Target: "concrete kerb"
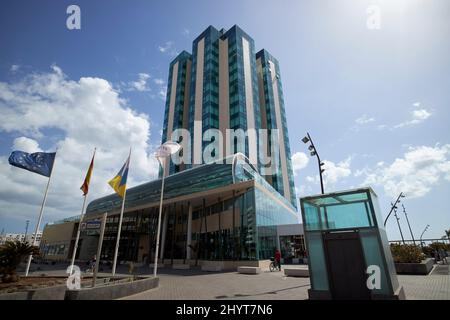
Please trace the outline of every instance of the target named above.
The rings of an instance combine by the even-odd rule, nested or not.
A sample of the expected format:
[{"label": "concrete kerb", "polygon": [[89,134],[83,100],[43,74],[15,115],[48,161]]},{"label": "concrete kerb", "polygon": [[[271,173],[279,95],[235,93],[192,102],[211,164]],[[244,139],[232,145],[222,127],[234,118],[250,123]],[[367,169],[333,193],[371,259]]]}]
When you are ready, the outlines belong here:
[{"label": "concrete kerb", "polygon": [[117,283],[90,288],[85,288],[78,290],[67,290],[65,296],[65,300],[109,300],[116,299],[135,294],[155,288],[159,286],[159,277],[139,277],[142,279],[131,281],[129,281],[130,278],[119,280]]}]

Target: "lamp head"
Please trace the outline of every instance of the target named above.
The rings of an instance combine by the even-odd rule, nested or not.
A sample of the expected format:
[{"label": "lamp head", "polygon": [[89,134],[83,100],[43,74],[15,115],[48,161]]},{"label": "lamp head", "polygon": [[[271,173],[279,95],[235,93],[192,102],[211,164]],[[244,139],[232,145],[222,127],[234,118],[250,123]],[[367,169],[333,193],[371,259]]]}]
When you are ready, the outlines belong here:
[{"label": "lamp head", "polygon": [[177,142],[171,141],[167,141],[161,145],[157,150],[155,153],[155,156],[161,164],[165,161],[165,159],[178,152],[181,148],[181,147]]},{"label": "lamp head", "polygon": [[307,143],[310,141],[308,137],[306,135],[302,140],[302,142],[306,144]]}]

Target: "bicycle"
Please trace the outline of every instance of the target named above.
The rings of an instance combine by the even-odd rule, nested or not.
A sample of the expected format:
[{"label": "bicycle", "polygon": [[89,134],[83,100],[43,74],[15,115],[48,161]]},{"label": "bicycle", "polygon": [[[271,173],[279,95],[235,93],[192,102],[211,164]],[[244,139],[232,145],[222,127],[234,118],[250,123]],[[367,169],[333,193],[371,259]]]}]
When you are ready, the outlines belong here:
[{"label": "bicycle", "polygon": [[274,258],[270,258],[271,262],[269,265],[269,269],[271,273],[272,272],[276,270],[278,270],[278,266]]},{"label": "bicycle", "polygon": [[95,268],[95,262],[90,262],[88,266],[85,271],[85,273],[93,273]]}]

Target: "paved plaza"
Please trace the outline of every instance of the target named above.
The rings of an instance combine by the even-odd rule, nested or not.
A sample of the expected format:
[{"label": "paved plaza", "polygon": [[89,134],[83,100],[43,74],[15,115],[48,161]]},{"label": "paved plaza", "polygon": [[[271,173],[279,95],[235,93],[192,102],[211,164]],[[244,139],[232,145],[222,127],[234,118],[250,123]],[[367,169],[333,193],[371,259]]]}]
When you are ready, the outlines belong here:
[{"label": "paved plaza", "polygon": [[[134,300],[169,300],[230,299],[243,299],[264,300],[287,299],[300,300],[308,298],[307,291],[310,287],[310,278],[285,277],[283,272],[271,272],[265,269],[262,273],[255,275],[247,275],[234,272],[203,272],[198,269],[184,270],[173,270],[169,268],[162,268],[157,271],[160,278],[160,284],[158,288],[150,290],[124,298]],[[450,284],[449,265],[436,265],[430,274],[425,276],[411,275],[399,275],[398,278],[400,283],[404,288],[407,299],[412,300],[450,300]],[[60,266],[54,266],[49,269],[32,272],[31,274],[36,275],[44,273],[48,275],[61,275],[65,273],[65,269]],[[152,274],[153,270],[147,267],[136,269],[137,274]],[[125,275],[127,271],[126,266],[120,266],[117,273]],[[109,276],[108,270],[106,269],[98,276]],[[294,268],[303,266],[283,266],[287,268]]]},{"label": "paved plaza", "polygon": [[[289,299],[308,299],[307,291],[310,287],[310,278],[285,277],[283,272],[274,272],[266,271],[256,275],[246,275],[235,272],[217,273],[207,273],[196,271],[173,272],[175,270],[162,269],[160,273],[160,284],[159,288],[124,298],[140,300],[167,299],[173,300],[180,299],[252,299],[260,300]],[[407,299],[412,300],[450,300],[450,283],[449,266],[438,266],[444,268],[437,268],[428,276],[402,275],[398,276],[400,283],[404,288]]]},{"label": "paved plaza", "polygon": [[193,271],[180,272],[174,273],[168,270],[161,270],[160,275],[160,287],[156,289],[127,297],[126,299],[151,299],[166,299],[170,300],[183,299],[245,299],[262,300],[285,299],[307,299],[307,291],[310,287],[310,282],[309,278],[301,278],[285,277],[283,272],[274,272],[266,271],[260,274],[252,275],[240,274],[236,272],[208,273]]}]

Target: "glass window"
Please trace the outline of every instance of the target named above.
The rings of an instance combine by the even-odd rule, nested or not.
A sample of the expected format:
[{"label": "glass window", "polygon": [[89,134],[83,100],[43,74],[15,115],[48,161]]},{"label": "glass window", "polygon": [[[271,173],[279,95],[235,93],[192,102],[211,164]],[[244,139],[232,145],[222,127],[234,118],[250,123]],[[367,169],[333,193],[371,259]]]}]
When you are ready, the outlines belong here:
[{"label": "glass window", "polygon": [[373,213],[371,208],[371,204],[368,198],[366,191],[343,194],[332,194],[327,196],[309,197],[301,199],[305,219],[304,223],[307,230],[316,230],[341,229],[359,227],[370,227],[374,226]]}]

